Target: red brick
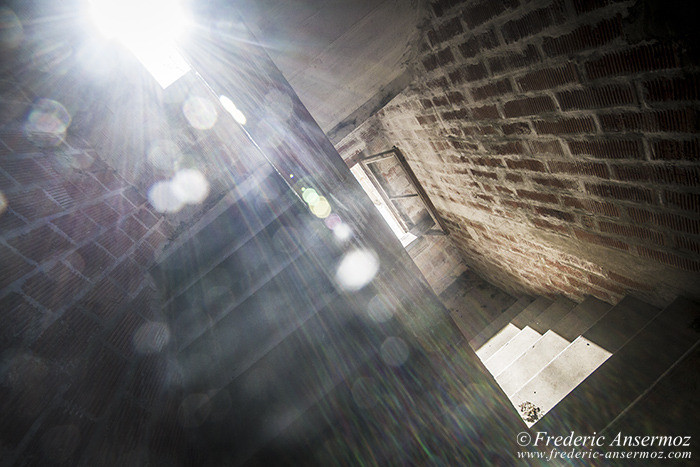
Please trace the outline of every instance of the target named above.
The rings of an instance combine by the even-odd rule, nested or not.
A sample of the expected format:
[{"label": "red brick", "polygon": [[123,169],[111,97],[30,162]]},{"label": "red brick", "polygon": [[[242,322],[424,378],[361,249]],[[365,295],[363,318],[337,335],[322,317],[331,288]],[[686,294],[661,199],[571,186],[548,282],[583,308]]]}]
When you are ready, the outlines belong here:
[{"label": "red brick", "polygon": [[502,79],[490,83],[483,86],[472,88],[471,92],[474,99],[477,101],[503,95],[512,92],[512,87],[508,79]]},{"label": "red brick", "polygon": [[700,262],[692,260],[682,256],[641,246],[637,247],[638,254],[642,257],[654,260],[660,263],[666,264],[680,269],[697,272],[700,271]]},{"label": "red brick", "polygon": [[629,246],[625,243],[621,241],[608,237],[584,231],[578,229],[574,229],[574,233],[579,240],[591,243],[610,247],[626,251],[629,249]]},{"label": "red brick", "polygon": [[523,177],[520,175],[511,173],[507,173],[509,174],[506,174],[506,179],[507,181],[519,183],[523,181]]},{"label": "red brick", "polygon": [[455,17],[443,23],[438,27],[428,32],[427,35],[429,41],[434,46],[446,41],[462,33],[463,29],[459,18]]},{"label": "red brick", "polygon": [[126,234],[119,230],[113,229],[106,232],[99,237],[98,236],[97,242],[113,255],[118,258],[124,254],[127,250],[133,246],[133,242]]},{"label": "red brick", "polygon": [[570,117],[568,118],[562,118],[555,120],[551,120],[547,121],[543,120],[538,120],[534,122],[534,126],[537,133],[542,134],[564,134],[587,133],[592,133],[596,131],[595,125],[592,117]]},{"label": "red brick", "polygon": [[659,245],[664,245],[663,234],[641,227],[632,225],[623,225],[615,223],[602,221],[598,223],[601,231],[605,233],[611,233],[626,237],[636,237],[644,240],[648,240]]},{"label": "red brick", "polygon": [[649,112],[638,112],[607,114],[600,115],[600,120],[603,130],[611,132],[616,131],[633,131],[656,132],[660,131],[671,132],[679,132],[694,133],[698,131],[698,119],[700,116],[694,109],[684,109],[680,110],[668,110]]},{"label": "red brick", "polygon": [[432,102],[435,107],[441,107],[450,105],[449,101],[446,96],[442,95],[441,96],[437,96],[432,99]]},{"label": "red brick", "polygon": [[521,170],[527,170],[541,172],[545,172],[545,167],[543,163],[537,160],[529,159],[522,160],[506,160],[506,164],[510,169]]},{"label": "red brick", "polygon": [[462,151],[467,151],[471,152],[478,151],[479,147],[476,144],[465,141],[451,140],[450,143],[455,149]]},{"label": "red brick", "polygon": [[479,157],[477,158],[472,158],[471,161],[474,165],[489,167],[503,167],[503,163],[501,159],[496,157]]},{"label": "red brick", "polygon": [[485,145],[488,150],[495,153],[500,154],[526,154],[527,150],[521,141],[509,141],[511,142],[497,143],[489,143]]},{"label": "red brick", "polygon": [[474,35],[458,46],[458,48],[463,57],[468,58],[476,56],[480,51],[489,49],[498,46],[498,40],[493,30],[490,30],[482,34]]},{"label": "red brick", "polygon": [[71,243],[47,225],[43,225],[29,232],[11,239],[6,242],[17,250],[24,256],[37,262],[41,262],[53,256],[62,254],[71,248]]},{"label": "red brick", "polygon": [[674,236],[675,243],[678,248],[687,250],[696,254],[700,254],[700,242],[692,239],[686,236]]},{"label": "red brick", "polygon": [[84,367],[78,372],[72,384],[64,396],[65,400],[72,406],[94,418],[101,416],[117,393],[119,389],[121,380],[126,370],[126,360],[107,349],[103,347],[95,354],[86,359]]},{"label": "red brick", "polygon": [[568,143],[571,153],[575,155],[585,155],[599,158],[622,159],[644,159],[644,150],[641,141],[627,140],[606,140],[598,139],[596,140],[591,140],[571,141]]},{"label": "red brick", "polygon": [[539,61],[540,58],[539,53],[533,45],[528,45],[521,54],[512,52],[505,55],[495,57],[488,60],[490,71],[495,74],[510,70],[514,70],[529,66]]},{"label": "red brick", "polygon": [[532,223],[538,227],[543,229],[553,231],[561,234],[568,235],[569,233],[569,228],[565,226],[551,223],[551,222],[541,219],[532,219]]},{"label": "red brick", "polygon": [[470,169],[471,174],[475,176],[475,177],[479,177],[497,180],[499,178],[498,177],[495,173],[491,172],[486,172],[478,170],[472,169]]},{"label": "red brick", "polygon": [[534,71],[527,74],[516,80],[522,91],[531,91],[555,88],[562,85],[578,81],[578,73],[575,65],[571,63],[565,64],[567,65]]},{"label": "red brick", "polygon": [[555,173],[562,173],[574,175],[586,175],[595,176],[601,178],[609,178],[608,168],[605,164],[594,162],[574,162],[550,161],[548,164],[550,172]]},{"label": "red brick", "polygon": [[2,322],[2,326],[0,326],[0,343],[7,347],[21,343],[23,340],[33,336],[39,331],[41,313],[22,296],[16,293],[11,293],[0,298],[0,322]]},{"label": "red brick", "polygon": [[122,193],[125,198],[135,206],[138,207],[144,204],[148,200],[140,193],[139,193],[137,189],[133,187],[125,189],[123,193]]},{"label": "red brick", "polygon": [[563,156],[564,155],[563,150],[559,141],[555,140],[542,141],[534,140],[528,143],[533,154],[551,154]]},{"label": "red brick", "polygon": [[610,85],[594,88],[578,89],[556,93],[556,97],[563,111],[587,109],[595,109],[635,104],[636,100],[633,89],[630,85]]},{"label": "red brick", "polygon": [[613,294],[622,295],[624,294],[624,290],[612,282],[606,279],[596,275],[590,274],[588,276],[589,281],[594,285],[608,291],[612,292]]},{"label": "red brick", "polygon": [[137,248],[132,255],[132,259],[136,262],[143,267],[149,267],[153,264],[154,258],[154,248],[147,242],[143,242]]},{"label": "red brick", "polygon": [[437,117],[433,115],[429,115],[425,116],[420,116],[416,117],[416,119],[420,125],[428,125],[436,122],[437,121]]},{"label": "red brick", "polygon": [[498,119],[499,117],[498,111],[495,105],[484,105],[486,106],[476,107],[471,109],[473,117],[480,120],[485,119]]},{"label": "red brick", "polygon": [[0,264],[3,264],[0,268],[0,289],[4,289],[16,280],[20,278],[32,270],[33,268],[30,264],[19,255],[4,245],[0,244]]},{"label": "red brick", "polygon": [[649,290],[653,289],[649,285],[643,284],[634,280],[611,271],[608,273],[608,277],[612,280],[633,289],[640,290]]},{"label": "red brick", "polygon": [[134,216],[130,216],[126,218],[121,220],[119,224],[120,228],[131,238],[135,241],[139,240],[147,233],[148,229],[141,224]]},{"label": "red brick", "polygon": [[476,81],[486,78],[488,74],[487,70],[481,62],[475,64],[463,65],[459,68],[449,73],[448,76],[450,80],[453,84],[458,84]]},{"label": "red brick", "polygon": [[90,312],[105,322],[111,321],[126,302],[126,296],[123,291],[119,290],[109,279],[105,277],[97,284],[81,299],[80,304],[86,311]]},{"label": "red brick", "polygon": [[540,97],[523,98],[506,102],[504,105],[504,113],[507,118],[511,118],[531,115],[535,115],[547,112],[554,111],[556,108],[552,99],[548,96],[538,96]]},{"label": "red brick", "polygon": [[0,160],[0,166],[13,178],[22,185],[26,186],[47,181],[51,179],[51,175],[39,164],[34,159],[30,158],[17,159],[13,158],[4,158]]},{"label": "red brick", "polygon": [[693,186],[700,184],[700,168],[695,167],[661,166],[655,165],[646,164],[642,165],[613,165],[612,167],[614,178],[623,181],[650,182],[661,184],[667,184]]},{"label": "red brick", "polygon": [[129,294],[133,294],[138,288],[141,285],[144,272],[139,265],[129,258],[123,261],[111,272],[110,277],[116,284],[124,288]]},{"label": "red brick", "polygon": [[700,212],[700,194],[696,193],[684,193],[668,191],[664,191],[663,196],[666,205],[675,207],[695,213]]},{"label": "red brick", "polygon": [[669,78],[658,78],[643,83],[644,97],[649,102],[684,101],[690,100],[695,101],[700,99],[700,80],[696,74],[681,77]]},{"label": "red brick", "polygon": [[613,40],[622,34],[622,21],[619,14],[612,18],[604,20],[595,25],[584,25],[579,27],[570,33],[557,37],[548,37],[544,38],[542,45],[544,52],[549,56],[568,54],[591,48],[599,47]]},{"label": "red brick", "polygon": [[680,63],[676,49],[668,44],[662,43],[641,45],[627,50],[612,52],[600,58],[592,60],[586,63],[585,67],[588,77],[592,79],[623,74],[638,73],[649,71],[679,67]]},{"label": "red brick", "polygon": [[84,208],[81,210],[95,222],[104,227],[109,227],[114,225],[119,220],[120,216],[119,214],[105,203],[100,203]]},{"label": "red brick", "polygon": [[446,97],[452,105],[457,105],[464,102],[465,100],[464,95],[460,92],[450,92],[446,94]]},{"label": "red brick", "polygon": [[65,215],[51,221],[57,227],[76,243],[80,243],[90,238],[94,238],[99,233],[100,227],[86,216],[80,212],[76,212]]},{"label": "red brick", "polygon": [[571,207],[585,211],[589,213],[611,217],[619,217],[620,215],[619,209],[611,203],[588,200],[565,196],[563,199],[563,205],[567,207]]},{"label": "red brick", "polygon": [[555,188],[565,189],[572,190],[576,189],[577,185],[576,183],[568,180],[557,178],[531,177],[533,182],[543,186]]},{"label": "red brick", "polygon": [[496,2],[489,1],[487,0],[475,5],[468,5],[463,9],[462,18],[469,28],[472,29],[499,15],[508,9],[516,7],[518,4],[518,0],[507,0]]},{"label": "red brick", "polygon": [[700,140],[696,139],[690,140],[656,140],[651,143],[652,149],[652,158],[658,160],[700,160]]},{"label": "red brick", "polygon": [[134,355],[134,345],[136,334],[143,325],[146,324],[146,319],[128,309],[114,326],[112,331],[105,341],[110,344],[115,348],[123,355],[130,357]]},{"label": "red brick", "polygon": [[32,276],[26,280],[22,287],[23,292],[50,310],[56,311],[65,305],[71,302],[75,295],[79,294],[82,289],[87,285],[86,281],[70,271],[67,267],[60,263],[46,273],[39,273]]},{"label": "red brick", "polygon": [[509,124],[504,124],[500,127],[504,135],[521,135],[530,134],[531,132],[530,128],[528,124],[523,122],[517,122]]},{"label": "red brick", "polygon": [[557,203],[557,199],[555,195],[551,194],[518,189],[517,191],[517,195],[522,198],[540,202],[553,204]]},{"label": "red brick", "polygon": [[648,189],[639,187],[605,184],[599,184],[585,183],[586,191],[590,194],[606,198],[609,198],[626,201],[642,202],[651,203],[653,200],[653,193]]},{"label": "red brick", "polygon": [[112,257],[95,243],[90,243],[78,249],[66,259],[74,269],[90,279],[94,279],[109,268],[114,261]]},{"label": "red brick", "polygon": [[531,11],[519,19],[510,21],[504,24],[501,30],[506,43],[511,43],[526,37],[534,35],[548,27],[561,21],[561,11],[557,10],[562,7],[555,2],[547,8]]},{"label": "red brick", "polygon": [[553,209],[536,206],[534,209],[536,213],[546,217],[554,218],[561,221],[570,222],[574,222],[574,217],[572,214]]},{"label": "red brick", "polygon": [[7,196],[8,200],[8,206],[15,212],[31,221],[55,214],[59,213],[63,210],[61,206],[46,195],[44,191],[40,189],[36,189],[29,192],[24,192],[16,194],[11,194]]},{"label": "red brick", "polygon": [[467,110],[465,109],[460,109],[458,110],[445,112],[441,115],[444,120],[463,120],[467,118],[468,118],[469,114]]},{"label": "red brick", "polygon": [[592,11],[596,9],[604,7],[608,5],[616,3],[619,0],[573,0],[574,7],[577,13],[580,14]]},{"label": "red brick", "polygon": [[700,234],[700,220],[666,212],[659,212],[651,211],[634,207],[628,208],[628,214],[633,221],[640,224],[648,223],[657,226],[667,228],[672,230],[694,234]]},{"label": "red brick", "polygon": [[88,201],[92,201],[96,198],[105,194],[106,192],[105,188],[94,178],[87,174],[83,174],[78,177],[71,179],[71,183],[65,187],[71,197],[77,202]]},{"label": "red brick", "polygon": [[101,171],[93,172],[92,176],[106,188],[111,191],[121,188],[126,184],[119,176],[115,174],[113,170],[103,170]]}]

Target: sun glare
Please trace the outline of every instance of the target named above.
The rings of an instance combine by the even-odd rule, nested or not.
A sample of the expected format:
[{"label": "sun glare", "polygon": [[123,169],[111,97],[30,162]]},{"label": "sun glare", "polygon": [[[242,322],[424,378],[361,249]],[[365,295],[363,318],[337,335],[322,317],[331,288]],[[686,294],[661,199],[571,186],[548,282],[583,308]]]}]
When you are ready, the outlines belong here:
[{"label": "sun glare", "polygon": [[98,29],[106,38],[118,40],[131,51],[153,76],[164,89],[192,69],[175,46],[176,41],[186,30],[187,20],[183,10],[177,2],[165,0],[91,0],[91,16]]}]

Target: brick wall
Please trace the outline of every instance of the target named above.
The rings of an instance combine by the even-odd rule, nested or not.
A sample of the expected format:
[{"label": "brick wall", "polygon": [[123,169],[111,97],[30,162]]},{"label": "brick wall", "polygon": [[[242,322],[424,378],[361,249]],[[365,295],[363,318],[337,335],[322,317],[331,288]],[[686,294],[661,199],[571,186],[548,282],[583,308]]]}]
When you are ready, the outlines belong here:
[{"label": "brick wall", "polygon": [[694,34],[683,17],[683,8],[660,7],[658,2],[564,0],[531,2],[511,0],[499,2],[432,2],[433,20],[427,31],[416,78],[406,90],[337,145],[344,158],[351,158],[371,140],[400,147],[452,232],[451,237],[469,265],[510,290],[541,294],[564,294],[576,298],[588,293],[613,303],[630,291],[661,304],[679,293],[698,296],[697,275],[700,270],[700,220],[698,216],[700,169],[698,165],[698,83]]},{"label": "brick wall", "polygon": [[[128,406],[137,418],[152,401],[139,405],[134,373],[157,362],[138,351],[137,334],[151,326],[157,326],[160,311],[155,289],[147,274],[157,252],[167,240],[172,228],[158,213],[152,210],[143,194],[102,161],[87,141],[70,134],[62,144],[46,147],[34,145],[14,121],[0,128],[0,173],[2,202],[0,248],[2,271],[0,275],[0,299],[2,362],[1,392],[3,420],[0,429],[0,457],[11,459],[24,448],[29,448],[27,458],[73,461],[91,447],[92,433],[97,421],[108,419]],[[32,99],[15,91],[11,98],[31,106]]]}]

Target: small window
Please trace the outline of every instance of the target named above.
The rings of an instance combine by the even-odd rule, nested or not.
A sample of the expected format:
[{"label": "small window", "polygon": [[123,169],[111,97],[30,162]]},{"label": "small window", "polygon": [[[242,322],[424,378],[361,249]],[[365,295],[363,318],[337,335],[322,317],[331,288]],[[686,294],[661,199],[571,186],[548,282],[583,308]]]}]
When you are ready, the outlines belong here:
[{"label": "small window", "polygon": [[397,147],[381,153],[359,158],[351,170],[404,246],[422,235],[445,235],[447,231],[436,211],[434,206],[418,181],[403,155]]}]

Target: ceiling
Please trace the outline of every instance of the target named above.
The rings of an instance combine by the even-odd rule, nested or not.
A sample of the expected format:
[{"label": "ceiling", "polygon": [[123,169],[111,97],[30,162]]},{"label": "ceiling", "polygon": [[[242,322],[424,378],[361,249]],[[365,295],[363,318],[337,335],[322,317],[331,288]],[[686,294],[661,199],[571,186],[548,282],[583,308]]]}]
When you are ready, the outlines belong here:
[{"label": "ceiling", "polygon": [[419,28],[427,13],[422,0],[239,0],[237,3],[252,32],[267,48],[271,57],[324,131],[328,133],[339,126],[343,126],[360,107],[374,107],[398,86],[394,93],[398,93],[407,83],[404,78],[419,36]]}]

